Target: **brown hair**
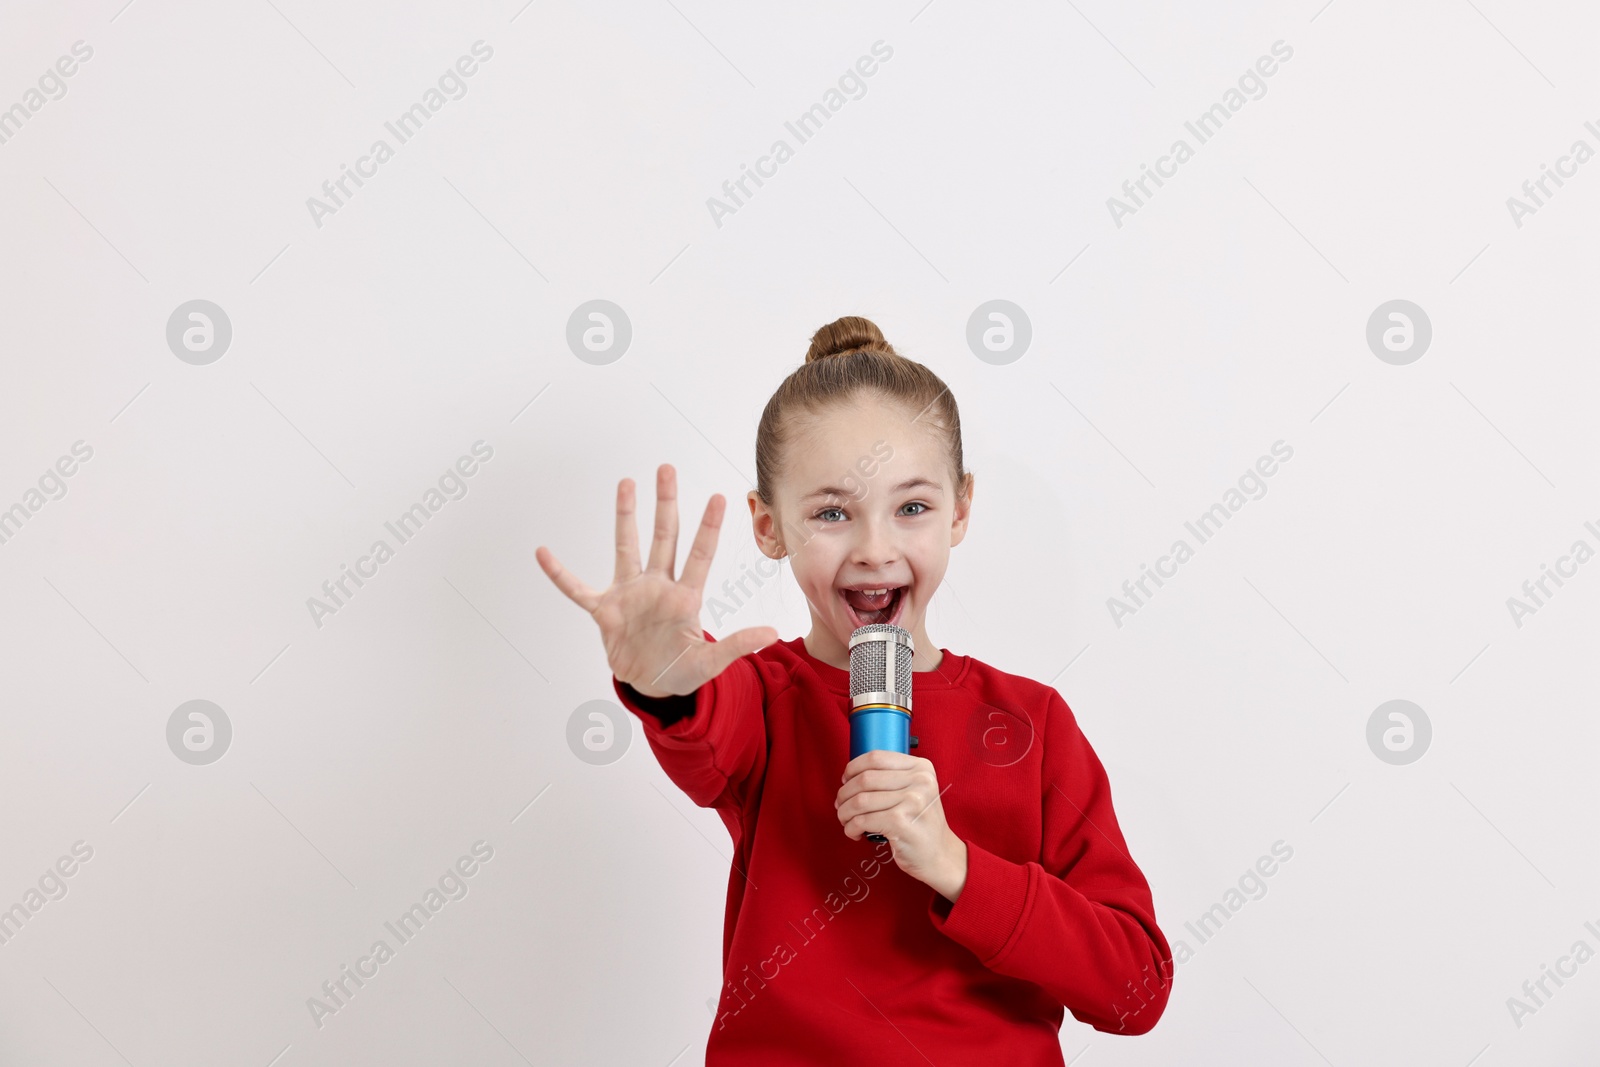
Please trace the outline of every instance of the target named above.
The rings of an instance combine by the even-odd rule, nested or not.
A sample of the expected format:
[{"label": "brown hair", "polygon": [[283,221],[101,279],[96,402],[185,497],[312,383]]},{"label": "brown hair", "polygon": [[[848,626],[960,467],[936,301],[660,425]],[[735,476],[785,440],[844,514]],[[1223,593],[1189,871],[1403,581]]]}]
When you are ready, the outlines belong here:
[{"label": "brown hair", "polygon": [[871,319],[847,315],[819,328],[813,336],[803,364],[786,377],[766,404],[759,423],[756,444],[757,491],[762,500],[772,505],[790,416],[799,411],[815,414],[831,404],[849,402],[862,393],[873,393],[919,412],[913,421],[926,421],[942,432],[948,444],[957,496],[963,495],[968,473],[963,465],[959,412],[953,395],[943,381],[926,366],[897,353]]}]

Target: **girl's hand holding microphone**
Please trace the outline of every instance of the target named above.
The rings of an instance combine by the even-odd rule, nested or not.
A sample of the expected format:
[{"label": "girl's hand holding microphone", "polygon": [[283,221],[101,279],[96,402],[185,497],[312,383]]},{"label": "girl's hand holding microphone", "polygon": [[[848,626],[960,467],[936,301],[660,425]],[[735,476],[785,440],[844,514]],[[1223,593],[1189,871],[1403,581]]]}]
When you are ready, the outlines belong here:
[{"label": "girl's hand holding microphone", "polygon": [[616,510],[616,551],[614,581],[602,592],[597,592],[563,567],[546,546],[535,551],[540,566],[562,592],[591,614],[599,628],[612,674],[647,698],[691,694],[740,658],[778,640],[777,629],[767,626],[749,627],[716,642],[706,641],[700,623],[702,593],[725,511],[725,497],[712,494],[679,578],[674,578],[678,528],[675,470],[669,463],[658,467],[654,532],[648,564],[641,568],[633,480],[625,478],[618,483]]}]

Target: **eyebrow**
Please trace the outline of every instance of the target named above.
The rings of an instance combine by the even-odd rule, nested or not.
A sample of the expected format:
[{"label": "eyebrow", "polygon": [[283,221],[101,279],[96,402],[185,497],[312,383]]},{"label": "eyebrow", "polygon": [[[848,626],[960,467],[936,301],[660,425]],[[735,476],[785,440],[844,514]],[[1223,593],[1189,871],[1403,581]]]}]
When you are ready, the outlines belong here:
[{"label": "eyebrow", "polygon": [[[913,477],[889,489],[889,493],[897,493],[914,488],[926,488],[942,495],[943,490],[942,486],[924,477]],[[803,501],[825,496],[835,496],[850,497],[854,495],[847,490],[835,487],[824,487],[802,498]]]}]

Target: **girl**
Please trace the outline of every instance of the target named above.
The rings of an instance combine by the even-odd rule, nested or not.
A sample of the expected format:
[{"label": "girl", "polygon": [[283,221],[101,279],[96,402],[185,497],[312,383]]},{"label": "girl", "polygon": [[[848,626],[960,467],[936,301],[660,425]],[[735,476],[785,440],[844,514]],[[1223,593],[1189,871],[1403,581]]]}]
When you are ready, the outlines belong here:
[{"label": "girl", "polygon": [[[725,904],[722,993],[706,1052],[707,1065],[1063,1063],[1059,1035],[1064,1009],[1100,1031],[1147,1033],[1165,1009],[1173,973],[1171,950],[1155,919],[1149,887],[1119,832],[1106,772],[1055,689],[933,645],[925,629],[925,612],[970,521],[974,476],[964,469],[957,403],[934,372],[896,353],[869,319],[847,316],[816,331],[804,363],[785,379],[763,410],[756,443],[758,487],[748,494],[755,540],[766,557],[788,560],[812,614],[809,635],[780,643],[774,627],[752,626],[717,640],[699,626],[703,590],[723,519],[724,497],[713,494],[678,579],[675,471],[659,467],[653,545],[641,568],[631,479],[617,486],[615,580],[601,593],[569,574],[544,546],[535,554],[550,579],[598,623],[619,699],[638,719],[664,771],[699,806],[716,808],[736,846]],[[879,621],[897,625],[914,635],[913,755],[875,750],[849,761],[849,638],[858,627]]]}]

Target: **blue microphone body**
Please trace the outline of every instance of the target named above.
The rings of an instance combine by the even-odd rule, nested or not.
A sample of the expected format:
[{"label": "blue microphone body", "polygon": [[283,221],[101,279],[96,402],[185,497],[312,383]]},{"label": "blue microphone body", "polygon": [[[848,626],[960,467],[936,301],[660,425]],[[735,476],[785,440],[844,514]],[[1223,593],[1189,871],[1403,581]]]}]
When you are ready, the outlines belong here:
[{"label": "blue microphone body", "polygon": [[[909,754],[915,739],[911,737],[911,681],[914,644],[910,633],[899,627],[887,624],[870,624],[854,630],[850,643],[850,760],[875,749]],[[867,833],[867,839],[881,842],[887,839],[879,833]]]},{"label": "blue microphone body", "polygon": [[906,709],[886,704],[876,704],[854,708],[850,714],[850,758],[853,759],[868,751],[880,750],[909,753],[911,715]]}]

